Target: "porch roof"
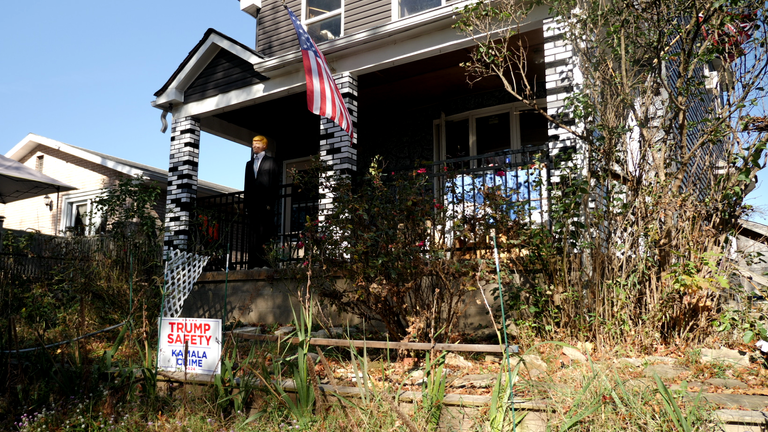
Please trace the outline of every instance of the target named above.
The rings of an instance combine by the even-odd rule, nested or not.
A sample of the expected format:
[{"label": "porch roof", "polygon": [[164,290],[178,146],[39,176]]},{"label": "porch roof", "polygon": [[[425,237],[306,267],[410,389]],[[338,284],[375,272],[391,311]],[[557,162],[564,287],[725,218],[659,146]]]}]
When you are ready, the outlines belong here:
[{"label": "porch roof", "polygon": [[[157,99],[152,104],[157,106],[166,103],[179,103],[183,101],[183,94],[186,89],[217,53],[221,49],[225,49],[248,63],[253,64],[264,58],[260,53],[242,43],[210,27],[199,42],[192,49],[171,76],[159,90],[154,93]],[[256,72],[262,81],[270,78]]]},{"label": "porch roof", "polygon": [[[173,75],[155,95],[154,107],[173,112],[174,116],[196,116],[202,118],[305,91],[305,85],[301,53],[297,50],[266,59],[256,51],[210,28],[201,41],[196,45]],[[389,22],[357,33],[353,33],[318,45],[334,73],[352,72],[361,75],[411,63],[475,45],[473,39],[457,32],[452,26],[455,22],[455,10],[475,1],[466,0],[461,2],[438,7],[410,17]],[[258,73],[269,75],[269,83],[260,82],[234,91],[227,90],[202,100],[191,102],[184,99],[184,91],[211,58],[212,54],[206,54],[212,44],[223,47],[250,62]],[[544,19],[548,17],[547,8],[539,7],[530,14],[527,21],[520,24],[519,31],[524,32],[541,27]],[[216,130],[203,122],[203,130],[219,135]]]}]

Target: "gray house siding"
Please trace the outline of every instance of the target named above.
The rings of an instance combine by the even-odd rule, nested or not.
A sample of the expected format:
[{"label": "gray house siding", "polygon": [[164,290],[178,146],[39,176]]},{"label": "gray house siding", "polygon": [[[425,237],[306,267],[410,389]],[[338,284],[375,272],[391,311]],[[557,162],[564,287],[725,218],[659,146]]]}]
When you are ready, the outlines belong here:
[{"label": "gray house siding", "polygon": [[269,79],[255,71],[250,63],[222,48],[185,91],[185,101],[190,102],[204,99],[208,97],[257,83]]},{"label": "gray house siding", "polygon": [[[267,57],[272,57],[292,51],[297,51],[299,47],[295,32],[286,12],[279,1],[270,0],[265,2],[259,18],[258,37],[258,51]],[[391,0],[346,0],[344,4],[344,20],[342,24],[343,35],[348,35],[369,29],[375,26],[387,23],[391,20]],[[298,17],[301,13],[301,0],[287,0],[286,4]]]},{"label": "gray house siding", "polygon": [[347,0],[345,4],[345,12],[343,34],[348,35],[369,29],[378,25],[385,24],[391,21],[391,14],[392,2],[389,0]]},{"label": "gray house siding", "polygon": [[[269,58],[291,51],[299,51],[299,46],[296,34],[287,13],[283,7],[281,1],[269,0],[264,2],[262,10],[258,19],[258,44],[257,51]],[[288,0],[284,3],[298,16],[301,12],[301,0]]]}]

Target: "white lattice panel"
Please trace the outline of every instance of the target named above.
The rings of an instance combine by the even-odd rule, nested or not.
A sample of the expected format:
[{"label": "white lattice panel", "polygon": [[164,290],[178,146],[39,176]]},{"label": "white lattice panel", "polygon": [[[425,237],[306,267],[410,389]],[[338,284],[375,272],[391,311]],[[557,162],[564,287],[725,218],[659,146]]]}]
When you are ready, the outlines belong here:
[{"label": "white lattice panel", "polygon": [[165,284],[166,290],[165,301],[163,307],[164,313],[162,316],[172,318],[178,317],[182,310],[184,302],[188,296],[209,258],[178,250],[172,250],[168,259],[165,274]]}]

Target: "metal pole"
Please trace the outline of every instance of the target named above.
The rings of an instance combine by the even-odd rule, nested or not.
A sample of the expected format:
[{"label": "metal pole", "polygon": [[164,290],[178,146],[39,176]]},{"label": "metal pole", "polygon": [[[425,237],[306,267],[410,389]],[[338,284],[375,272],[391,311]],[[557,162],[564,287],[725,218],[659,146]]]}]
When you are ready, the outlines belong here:
[{"label": "metal pole", "polygon": [[[507,367],[508,378],[507,385],[510,387],[509,396],[506,402],[511,408],[513,429],[515,428],[515,421],[514,400],[513,396],[511,366],[509,358],[509,346],[507,332],[507,328],[505,316],[503,293],[503,289],[500,278],[500,266],[498,250],[495,232],[495,228],[491,230],[494,244],[494,255],[497,274],[497,282],[499,289],[499,297],[501,308],[502,322],[502,326],[504,338],[504,356]],[[511,397],[512,401],[509,400]]]},{"label": "metal pole", "polygon": [[230,256],[230,241],[228,241],[225,268],[225,286],[224,309],[222,321],[222,326],[226,325],[227,315],[227,306],[228,284],[229,258]]}]

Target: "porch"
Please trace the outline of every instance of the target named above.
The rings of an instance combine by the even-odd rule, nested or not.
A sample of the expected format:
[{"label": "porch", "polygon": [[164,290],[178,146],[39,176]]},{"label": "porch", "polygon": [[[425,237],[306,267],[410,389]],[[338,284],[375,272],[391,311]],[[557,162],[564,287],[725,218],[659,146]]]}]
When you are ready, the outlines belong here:
[{"label": "porch", "polygon": [[[547,145],[512,150],[505,150],[476,155],[437,161],[418,169],[403,170],[429,176],[432,190],[424,190],[424,197],[430,197],[445,210],[450,223],[461,217],[492,217],[486,204],[488,191],[502,197],[511,218],[539,224],[548,223],[548,187],[551,166]],[[249,238],[253,232],[244,215],[244,200],[243,191],[197,199],[190,230],[190,248],[211,256],[205,271],[247,270]],[[277,236],[273,245],[273,257],[278,267],[304,259],[304,246],[300,238],[308,220],[315,221],[320,214],[322,197],[318,193],[302,190],[292,182],[281,185],[280,204],[276,213]],[[457,249],[449,230],[448,237],[443,239],[447,250]],[[478,244],[462,245],[463,250],[487,249],[488,245]],[[350,172],[350,176],[361,177],[361,172]]]}]

